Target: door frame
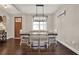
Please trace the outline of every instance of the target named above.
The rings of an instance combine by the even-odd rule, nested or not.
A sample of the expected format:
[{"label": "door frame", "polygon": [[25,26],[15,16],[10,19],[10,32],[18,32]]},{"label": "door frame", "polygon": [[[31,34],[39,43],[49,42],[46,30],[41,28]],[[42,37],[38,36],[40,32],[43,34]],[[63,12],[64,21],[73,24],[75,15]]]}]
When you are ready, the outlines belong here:
[{"label": "door frame", "polygon": [[21,18],[21,30],[22,28],[22,17],[16,17],[18,16],[14,17],[14,39],[16,37],[15,34],[15,26],[16,18]]}]

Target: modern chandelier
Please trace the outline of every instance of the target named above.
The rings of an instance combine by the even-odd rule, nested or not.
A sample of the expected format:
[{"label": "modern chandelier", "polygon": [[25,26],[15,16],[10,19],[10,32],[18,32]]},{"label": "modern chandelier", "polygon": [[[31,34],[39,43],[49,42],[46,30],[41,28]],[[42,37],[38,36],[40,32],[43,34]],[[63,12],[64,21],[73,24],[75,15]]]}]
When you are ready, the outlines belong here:
[{"label": "modern chandelier", "polygon": [[44,5],[36,5],[36,16],[38,16],[38,11],[39,13],[38,8],[41,7],[42,8],[42,12],[41,10],[42,14],[40,15],[44,16]]},{"label": "modern chandelier", "polygon": [[[44,5],[40,4],[36,4],[36,16],[35,14],[34,19],[38,19],[39,18],[41,20],[47,19],[47,17],[44,13]],[[39,11],[40,10],[42,11]]]}]

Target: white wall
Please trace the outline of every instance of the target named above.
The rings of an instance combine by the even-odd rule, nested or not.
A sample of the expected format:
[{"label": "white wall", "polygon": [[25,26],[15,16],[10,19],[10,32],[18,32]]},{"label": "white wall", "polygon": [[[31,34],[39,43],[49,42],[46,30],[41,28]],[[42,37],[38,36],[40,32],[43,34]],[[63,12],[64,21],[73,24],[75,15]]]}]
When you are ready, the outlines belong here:
[{"label": "white wall", "polygon": [[[56,23],[55,21],[56,27],[58,30],[58,41],[59,41],[63,43],[68,47],[73,50],[77,53],[79,54],[79,5],[64,5],[56,12],[55,17]],[[66,15],[61,15],[63,16],[57,17],[57,16],[62,10],[66,10]]]},{"label": "white wall", "polygon": [[47,24],[47,28],[49,32],[54,32],[55,26],[54,15],[52,14],[50,15],[48,15]]},{"label": "white wall", "polygon": [[32,15],[23,15],[22,18],[23,18],[22,21],[22,28],[24,32],[28,32],[32,30],[32,22],[33,18]]},{"label": "white wall", "polygon": [[9,16],[11,15],[7,16],[7,28],[6,26],[7,30],[7,39],[12,38],[14,38],[14,27],[13,16]]}]

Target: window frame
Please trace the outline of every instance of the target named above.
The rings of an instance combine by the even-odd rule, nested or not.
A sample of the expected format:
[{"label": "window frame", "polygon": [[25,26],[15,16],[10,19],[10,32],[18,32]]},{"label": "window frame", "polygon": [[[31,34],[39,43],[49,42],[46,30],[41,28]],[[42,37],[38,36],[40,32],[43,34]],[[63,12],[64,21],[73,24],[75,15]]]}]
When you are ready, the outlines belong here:
[{"label": "window frame", "polygon": [[[35,31],[47,31],[47,16],[45,20],[39,20],[41,19],[36,20],[35,21],[33,16],[32,25],[32,30]],[[34,30],[33,28],[33,24],[34,20],[35,22],[39,22],[39,29],[37,29],[39,30]],[[40,25],[41,25],[40,22],[43,22],[43,26],[43,30],[40,29],[41,28]],[[45,26],[44,21],[46,24],[46,30],[44,27],[45,27],[44,24]],[[39,18],[41,17],[39,16],[38,16]]]}]

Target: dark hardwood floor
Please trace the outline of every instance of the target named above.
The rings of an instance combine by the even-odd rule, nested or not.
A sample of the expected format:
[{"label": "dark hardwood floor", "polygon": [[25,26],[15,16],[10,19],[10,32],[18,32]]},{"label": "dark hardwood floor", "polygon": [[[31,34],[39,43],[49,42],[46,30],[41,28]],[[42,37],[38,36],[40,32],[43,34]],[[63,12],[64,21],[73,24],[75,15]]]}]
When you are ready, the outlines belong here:
[{"label": "dark hardwood floor", "polygon": [[22,46],[19,45],[20,41],[20,39],[11,39],[7,40],[7,42],[0,42],[0,55],[75,55],[77,54],[73,52],[67,48],[63,45],[59,43],[58,43],[56,48],[52,50],[45,49],[38,51],[40,50],[36,50],[32,49],[26,45],[24,44],[22,44]]}]

